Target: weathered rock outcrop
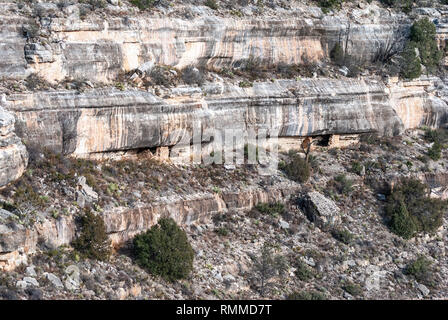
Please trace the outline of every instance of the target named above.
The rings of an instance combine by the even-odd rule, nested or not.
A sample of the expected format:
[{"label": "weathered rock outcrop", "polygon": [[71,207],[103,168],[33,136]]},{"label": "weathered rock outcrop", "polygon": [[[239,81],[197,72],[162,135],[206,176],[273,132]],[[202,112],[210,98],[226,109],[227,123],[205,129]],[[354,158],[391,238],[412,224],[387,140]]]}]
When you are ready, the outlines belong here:
[{"label": "weathered rock outcrop", "polygon": [[[255,83],[253,88],[243,89],[234,84],[218,82],[198,88],[179,87],[172,90],[168,97],[162,98],[145,91],[92,90],[82,93],[70,91],[56,91],[9,95],[6,108],[17,113],[20,136],[31,142],[66,154],[87,155],[97,153],[175,145],[185,133],[191,133],[194,122],[201,121],[202,130],[231,128],[246,129],[267,129],[272,133],[279,130],[279,136],[290,137],[329,134],[349,134],[374,131],[387,135],[398,134],[405,129],[422,125],[439,126],[446,122],[446,102],[426,93],[424,85],[393,84],[391,88],[374,79],[355,80],[305,79],[297,81],[277,81],[273,83]],[[87,79],[94,82],[113,83],[119,74],[139,68],[150,63],[166,64],[180,68],[193,64],[217,67],[230,66],[252,56],[262,59],[265,64],[315,62],[319,63],[325,60],[336,43],[343,43],[345,51],[357,61],[370,61],[377,53],[395,41],[403,41],[403,35],[408,32],[410,21],[406,15],[385,10],[373,4],[356,9],[349,15],[342,13],[331,16],[323,15],[320,9],[309,7],[293,7],[284,18],[272,17],[259,17],[233,18],[212,16],[209,11],[198,10],[196,19],[158,17],[142,13],[124,17],[119,16],[120,9],[113,9],[107,20],[93,13],[81,21],[78,6],[66,6],[60,10],[53,4],[38,4],[39,19],[20,14],[16,3],[7,3],[1,12],[0,55],[0,76],[7,79],[19,79],[35,72],[50,82],[71,79]]]},{"label": "weathered rock outcrop", "polygon": [[14,127],[15,119],[13,114],[3,109],[4,96],[0,96],[1,101],[0,102],[0,188],[20,177],[27,166],[28,156],[26,149],[21,140],[14,132]]},{"label": "weathered rock outcrop", "polygon": [[[135,235],[148,229],[157,222],[160,217],[172,217],[179,224],[185,226],[210,219],[213,214],[230,210],[249,210],[259,203],[273,201],[286,200],[297,190],[298,186],[293,187],[289,184],[284,186],[280,184],[266,188],[249,188],[241,192],[224,192],[220,194],[203,193],[191,195],[186,198],[179,197],[171,198],[162,198],[142,207],[134,208],[118,207],[112,210],[105,211],[102,215],[108,233],[114,246],[120,246]],[[12,269],[26,260],[28,255],[34,253],[39,245],[42,248],[56,248],[68,244],[76,237],[76,224],[73,216],[62,216],[57,219],[39,219],[31,226],[26,227],[16,222],[18,218],[7,211],[0,209],[0,269]]]},{"label": "weathered rock outcrop", "polygon": [[399,134],[405,129],[426,125],[436,127],[446,123],[448,108],[443,100],[424,91],[433,82],[393,83],[388,87],[376,79],[354,80],[305,79],[297,81],[291,80],[257,83],[250,89],[226,83],[211,83],[200,88],[180,87],[173,89],[170,98],[163,99],[151,93],[143,91],[121,91],[114,89],[104,89],[92,90],[81,93],[70,91],[39,92],[31,94],[17,94],[8,96],[7,108],[17,114],[19,132],[25,140],[63,153],[84,156],[95,153],[176,145],[185,134],[192,136],[194,124],[200,122],[204,141],[210,140],[207,130],[242,129],[267,129],[270,134],[278,133],[279,137],[293,137],[332,134],[350,134],[374,131],[386,135]]},{"label": "weathered rock outcrop", "polygon": [[[76,5],[63,8],[61,13],[56,6],[41,6],[39,19],[25,18],[17,13],[16,4],[8,4],[0,13],[1,28],[0,45],[0,76],[11,78],[23,78],[30,72],[36,72],[51,82],[70,77],[94,81],[113,82],[119,73],[132,70],[149,61],[181,68],[191,64],[201,64],[215,67],[228,66],[251,56],[259,57],[268,64],[284,63],[300,63],[304,61],[323,61],[336,43],[343,43],[347,53],[360,61],[370,61],[381,47],[385,47],[390,43],[401,40],[408,30],[410,21],[405,15],[391,12],[373,5],[363,9],[355,9],[351,16],[325,16],[318,8],[306,7],[292,9],[286,16],[234,18],[212,16],[208,10],[195,19],[185,19],[150,16],[146,14],[102,17],[91,15],[82,21],[79,16],[79,9]],[[44,38],[43,44],[35,38],[26,39],[23,30],[30,27],[39,29],[33,31]]]}]

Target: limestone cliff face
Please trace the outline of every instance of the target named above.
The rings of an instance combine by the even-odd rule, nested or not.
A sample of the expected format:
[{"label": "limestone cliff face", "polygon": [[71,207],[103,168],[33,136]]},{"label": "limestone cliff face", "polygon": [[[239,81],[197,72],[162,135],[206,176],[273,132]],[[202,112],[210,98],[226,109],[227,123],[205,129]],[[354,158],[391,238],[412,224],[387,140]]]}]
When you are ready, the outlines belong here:
[{"label": "limestone cliff face", "polygon": [[[29,69],[24,54],[24,50],[26,39],[22,33],[22,26],[30,20],[19,16],[11,16],[4,12],[2,7],[0,10],[0,78],[7,79],[11,79],[22,78],[28,75],[33,70]],[[7,5],[2,3],[2,5],[8,6]]]},{"label": "limestone cliff face", "polygon": [[[161,98],[147,91],[121,91],[113,89],[96,89],[81,93],[70,91],[55,91],[8,95],[6,107],[16,113],[21,136],[26,140],[66,154],[85,155],[104,152],[175,145],[185,133],[192,133],[194,123],[200,121],[203,130],[235,128],[242,129],[266,129],[272,134],[278,131],[280,137],[290,137],[329,134],[349,134],[374,131],[387,135],[398,134],[404,129],[425,124],[438,127],[446,122],[446,102],[425,91],[429,85],[393,84],[389,89],[382,81],[368,78],[355,80],[307,79],[295,81],[256,82],[252,88],[243,89],[234,84],[222,82],[209,83],[199,88],[180,87],[172,89],[167,97]],[[241,18],[219,17],[204,12],[197,19],[187,19],[151,16],[146,14],[124,17],[113,15],[105,19],[92,15],[81,21],[78,6],[69,6],[59,10],[55,4],[40,4],[40,18],[36,19],[18,14],[14,3],[8,3],[0,14],[2,23],[0,41],[0,75],[7,78],[23,78],[32,73],[37,73],[49,82],[61,81],[67,77],[73,79],[87,79],[93,82],[114,83],[120,73],[128,72],[148,63],[166,64],[180,68],[194,64],[216,67],[230,66],[252,56],[262,59],[265,64],[314,62],[319,63],[328,58],[329,53],[336,43],[341,43],[348,54],[358,61],[369,61],[382,49],[394,42],[400,42],[408,31],[410,22],[406,15],[396,13],[371,5],[353,11],[350,16],[342,15],[325,16],[315,8],[301,8],[284,17]],[[38,28],[37,37],[23,36],[33,23]],[[443,38],[444,28],[440,27],[440,37]]]},{"label": "limestone cliff face", "polygon": [[2,187],[21,176],[27,165],[28,161],[28,154],[25,147],[20,138],[18,138],[14,132],[14,127],[15,119],[13,114],[3,109],[2,105],[5,101],[5,97],[0,95],[0,171],[0,187]]},{"label": "limestone cliff face", "polygon": [[391,105],[400,117],[405,129],[416,128],[420,126],[439,127],[446,125],[448,120],[447,115],[447,106],[446,85],[441,79],[433,78],[427,78],[414,81],[404,82],[398,85],[393,83],[390,87]]},{"label": "limestone cliff face", "polygon": [[241,129],[267,130],[269,134],[276,134],[280,137],[298,137],[331,134],[348,134],[368,132],[376,132],[386,135],[399,134],[405,129],[426,125],[437,127],[446,123],[448,108],[446,102],[424,90],[431,84],[431,80],[409,83],[393,83],[388,86],[375,79],[353,80],[307,79],[301,81],[283,80],[272,82],[256,82],[252,88],[241,88],[237,85],[222,83],[214,83],[198,87],[179,87],[172,90],[170,98],[163,99],[144,91],[120,91],[116,89],[91,90],[81,93],[70,91],[59,91],[9,95],[6,108],[16,113],[18,120],[17,125],[25,140],[68,154],[83,156],[95,153],[176,145],[186,133],[192,136],[195,123],[200,123],[204,142],[209,140],[208,130]]},{"label": "limestone cliff face", "polygon": [[[1,32],[0,39],[0,76],[11,78],[22,78],[31,72],[36,72],[52,83],[67,77],[106,82],[113,82],[119,73],[135,69],[149,61],[181,68],[191,64],[199,64],[217,67],[230,65],[252,56],[262,59],[266,64],[287,63],[300,63],[305,60],[319,62],[328,57],[329,53],[336,43],[342,43],[348,54],[361,61],[369,61],[381,47],[385,47],[392,42],[400,41],[409,28],[409,21],[406,16],[373,6],[363,10],[353,10],[354,17],[340,16],[325,16],[315,8],[307,8],[284,17],[238,18],[215,17],[207,12],[195,19],[161,18],[140,14],[136,16],[117,17],[112,16],[107,18],[90,16],[84,20],[79,19],[79,7],[71,6],[64,9],[64,17],[55,16],[55,12],[61,12],[54,4],[49,4],[41,14],[41,18],[35,21],[17,14],[15,10],[0,9]],[[23,27],[37,23],[41,37],[27,39],[23,34]],[[9,9],[13,8],[14,4],[9,4]]]}]

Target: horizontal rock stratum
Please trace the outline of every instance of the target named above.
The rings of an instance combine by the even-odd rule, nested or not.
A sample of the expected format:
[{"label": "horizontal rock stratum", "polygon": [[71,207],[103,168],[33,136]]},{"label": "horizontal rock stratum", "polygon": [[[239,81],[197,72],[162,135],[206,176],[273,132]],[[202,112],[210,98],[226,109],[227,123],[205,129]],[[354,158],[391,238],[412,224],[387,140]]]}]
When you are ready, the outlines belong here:
[{"label": "horizontal rock stratum", "polygon": [[[260,17],[234,18],[213,16],[207,10],[194,19],[160,17],[142,14],[119,16],[112,13],[107,18],[91,15],[81,21],[78,6],[69,6],[59,11],[55,4],[41,7],[41,17],[35,20],[17,13],[17,4],[10,4],[0,11],[0,77],[23,78],[34,71],[52,83],[68,77],[113,83],[119,73],[130,71],[149,61],[181,68],[191,64],[199,64],[214,67],[228,66],[251,56],[262,59],[266,64],[287,63],[299,63],[305,61],[323,61],[336,43],[344,42],[348,54],[361,61],[370,61],[380,49],[390,43],[403,41],[403,35],[408,32],[410,21],[406,15],[391,12],[376,6],[355,10],[352,17],[342,16],[326,16],[317,8],[309,7],[271,17]],[[23,34],[23,29],[36,24],[43,40],[27,39]]]},{"label": "horizontal rock stratum", "polygon": [[[256,82],[252,88],[242,88],[226,81],[209,83],[201,87],[176,87],[162,98],[150,92],[139,90],[93,89],[85,92],[65,91],[38,92],[8,95],[5,108],[16,113],[18,134],[28,142],[47,147],[59,152],[84,156],[97,153],[176,145],[183,133],[191,132],[194,121],[201,121],[202,130],[231,128],[250,129],[265,129],[282,137],[294,137],[329,134],[349,134],[375,131],[385,135],[399,134],[405,129],[422,125],[439,126],[445,123],[446,103],[425,90],[436,82],[444,86],[443,82],[436,79],[411,84],[401,83],[386,86],[380,79],[333,79],[317,78],[292,81]],[[315,7],[296,8],[283,16],[233,18],[210,15],[210,11],[199,10],[197,19],[152,16],[144,13],[124,17],[111,13],[107,20],[94,14],[80,20],[79,7],[75,5],[58,9],[55,4],[39,4],[39,16],[35,18],[22,14],[15,3],[7,3],[0,12],[0,76],[6,79],[21,79],[35,73],[52,83],[68,78],[113,84],[119,75],[136,69],[148,63],[164,64],[180,68],[194,64],[205,65],[211,68],[228,67],[252,56],[260,59],[266,64],[314,62],[319,63],[328,59],[329,53],[336,43],[343,42],[346,53],[359,61],[369,61],[383,48],[394,42],[401,42],[409,31],[410,21],[408,16],[381,8],[373,4],[353,11],[352,15],[327,16]],[[37,28],[35,37],[28,36],[30,26]],[[443,41],[445,28],[440,23],[439,38]]]},{"label": "horizontal rock stratum", "polygon": [[[115,89],[97,89],[84,92],[66,91],[38,92],[30,94],[16,94],[8,96],[6,107],[18,116],[17,126],[24,140],[64,153],[83,156],[96,153],[176,145],[185,134],[192,135],[194,123],[198,122],[202,125],[203,139],[210,138],[204,131],[211,129],[223,130],[228,129],[266,129],[269,134],[278,133],[278,137],[298,137],[331,134],[348,134],[368,132],[377,132],[382,135],[396,135],[407,129],[424,125],[438,127],[446,123],[448,107],[444,100],[424,90],[433,85],[434,79],[404,83],[394,83],[388,86],[377,80],[371,79],[354,80],[305,79],[300,81],[282,80],[271,82],[256,82],[252,88],[244,88],[226,83],[210,83],[201,87],[180,87],[173,89],[171,97],[164,99],[148,92],[138,90],[122,91]],[[443,82],[439,80],[438,84],[444,87]]]}]

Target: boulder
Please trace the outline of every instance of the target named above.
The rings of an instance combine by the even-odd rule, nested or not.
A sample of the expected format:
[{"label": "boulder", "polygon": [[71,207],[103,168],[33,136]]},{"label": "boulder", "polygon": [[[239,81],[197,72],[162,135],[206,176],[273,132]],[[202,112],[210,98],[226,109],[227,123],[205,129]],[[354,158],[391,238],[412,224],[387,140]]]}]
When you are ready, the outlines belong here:
[{"label": "boulder", "polygon": [[76,194],[77,198],[77,202],[80,207],[84,207],[86,203],[90,203],[94,202],[98,200],[98,194],[87,184],[86,179],[84,176],[82,176],[78,178],[78,183],[79,189]]},{"label": "boulder", "polygon": [[37,16],[42,17],[52,16],[56,16],[57,14],[60,10],[57,5],[58,4],[53,3],[45,2],[43,3],[36,3],[34,6],[34,12]]},{"label": "boulder", "polygon": [[64,286],[60,278],[55,275],[51,273],[44,273],[44,275],[52,284],[54,286],[57,288],[63,288]]},{"label": "boulder", "polygon": [[34,266],[30,266],[26,268],[26,274],[31,277],[36,277],[37,275],[36,270],[35,272],[35,268]]},{"label": "boulder", "polygon": [[31,277],[24,277],[23,280],[24,281],[27,283],[27,286],[31,286],[38,287],[39,285],[38,281],[35,278]]},{"label": "boulder", "polygon": [[306,194],[299,198],[298,203],[301,209],[305,214],[310,221],[323,230],[327,230],[333,227],[339,223],[341,218],[340,215],[341,213],[339,208],[332,200],[327,198],[323,195],[318,192],[314,191]]},{"label": "boulder", "polygon": [[154,62],[152,61],[148,61],[139,66],[137,69],[142,75],[147,74],[152,70],[154,66]]},{"label": "boulder", "polygon": [[80,273],[79,268],[75,265],[69,265],[65,270],[66,277],[65,281],[65,285],[66,289],[71,290],[75,290],[79,288],[80,284]]},{"label": "boulder", "polygon": [[417,287],[424,297],[428,296],[430,293],[430,291],[425,285],[421,284],[417,284]]}]

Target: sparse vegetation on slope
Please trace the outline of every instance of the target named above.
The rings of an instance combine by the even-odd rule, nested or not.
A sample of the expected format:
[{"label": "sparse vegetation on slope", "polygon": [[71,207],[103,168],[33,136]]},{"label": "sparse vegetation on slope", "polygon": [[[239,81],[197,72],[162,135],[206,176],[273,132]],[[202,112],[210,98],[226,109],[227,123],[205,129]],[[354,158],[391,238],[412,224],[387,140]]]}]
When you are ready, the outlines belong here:
[{"label": "sparse vegetation on slope", "polygon": [[130,4],[131,3],[136,6],[141,10],[143,10],[151,8],[155,5],[156,1],[157,0],[130,0]]},{"label": "sparse vegetation on slope", "polygon": [[255,279],[258,283],[259,288],[261,296],[265,295],[271,284],[269,280],[276,275],[281,276],[285,273],[287,266],[285,258],[281,255],[275,253],[273,245],[269,243],[265,242],[262,248],[259,256],[252,256],[253,262],[253,267]]},{"label": "sparse vegetation on slope", "polygon": [[405,274],[411,276],[420,282],[429,286],[433,286],[435,285],[434,281],[433,270],[431,261],[424,256],[420,255],[413,261],[408,264],[405,269]]},{"label": "sparse vegetation on slope", "polygon": [[311,175],[311,165],[303,158],[298,154],[294,154],[291,158],[290,162],[281,165],[280,169],[283,170],[290,179],[299,182],[304,183],[308,181]]}]

